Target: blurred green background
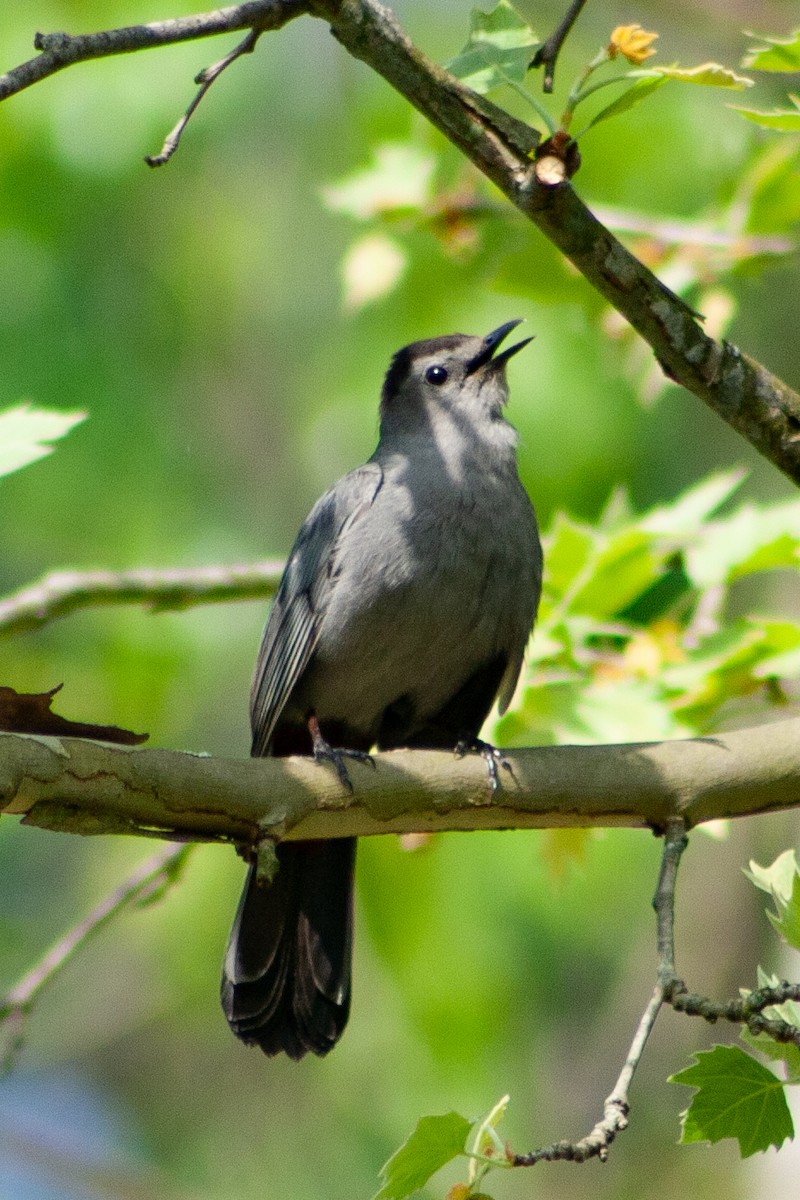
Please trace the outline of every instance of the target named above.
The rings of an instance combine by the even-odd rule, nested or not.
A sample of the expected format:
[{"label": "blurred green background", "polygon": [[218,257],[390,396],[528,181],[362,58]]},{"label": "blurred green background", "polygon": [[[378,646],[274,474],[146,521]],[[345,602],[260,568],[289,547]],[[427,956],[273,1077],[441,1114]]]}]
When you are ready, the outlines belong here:
[{"label": "blurred green background", "polygon": [[[440,158],[444,178],[459,179],[459,162],[384,83],[341,51],[322,22],[303,19],[270,36],[219,81],[197,113],[173,162],[156,172],[143,166],[192,96],[192,75],[235,44],[216,40],[75,67],[0,105],[0,408],[22,400],[90,414],[49,459],[0,481],[0,594],[60,567],[190,566],[284,556],[307,509],[326,485],[373,450],[380,379],[393,350],[414,339],[458,330],[480,333],[520,316],[538,339],[511,367],[511,418],[521,431],[520,471],[545,524],[562,508],[591,520],[620,481],[640,508],[668,499],[713,467],[746,466],[748,497],[791,497],[791,486],[693,397],[671,388],[649,405],[641,400],[648,359],[536,231],[511,214],[481,222],[476,244],[456,249],[419,221],[392,232],[407,259],[401,281],[384,297],[356,308],[343,304],[342,257],[365,229],[324,202],[321,189],[369,163],[375,143],[399,139]],[[0,1198],[368,1198],[379,1167],[424,1113],[455,1109],[477,1116],[510,1091],[506,1132],[517,1150],[589,1131],[615,1078],[653,979],[650,901],[659,847],[646,833],[614,832],[592,838],[585,860],[558,880],[544,862],[539,834],[450,835],[411,855],[383,837],[361,843],[354,1007],[345,1040],[327,1061],[269,1061],[231,1038],[217,1004],[219,966],[243,871],[231,849],[197,848],[182,881],[161,905],[123,916],[72,963],[35,1012],[20,1068],[0,1083]],[[64,680],[63,715],[151,731],[151,744],[243,757],[248,751],[247,690],[266,605],[253,602],[154,616],[131,610],[86,612],[3,644],[0,683],[38,692]],[[787,158],[752,219],[760,234],[788,236],[799,213],[793,156],[726,107],[726,94],[664,89],[644,106],[588,135],[577,189],[591,205],[690,220],[712,220],[772,154]],[[790,1150],[742,1165],[735,1147],[677,1149],[678,1115],[689,1094],[663,1080],[713,1034],[667,1013],[635,1083],[633,1123],[606,1165],[540,1167],[491,1179],[497,1197],[660,1198],[688,1192],[728,1198],[795,1195],[798,1161]],[[64,928],[108,892],[152,847],[120,838],[86,841],[24,829],[5,819],[0,826],[0,989],[11,984]],[[740,824],[724,842],[696,836],[685,866],[680,912],[680,968],[694,988],[729,994],[751,979],[767,930],[759,899],[737,869],[751,857],[767,862],[797,833],[790,816]],[[621,21],[661,31],[660,61],[739,63],[748,27],[786,34],[798,17],[790,3],[651,3],[634,10],[598,1],[584,14],[557,70],[562,86]],[[797,258],[702,253],[660,261],[666,278],[691,278],[696,299],[723,275],[733,340],[796,387]],[[83,31],[194,12],[187,2],[7,0],[0,25],[2,68],[28,58],[35,29]],[[399,0],[394,11],[416,41],[440,62],[456,54],[467,36],[468,4]],[[787,584],[747,593],[750,608],[797,612]],[[517,0],[536,30],[550,31],[562,6]],[[767,80],[758,108],[781,99]],[[771,940],[764,965],[784,972]]]}]

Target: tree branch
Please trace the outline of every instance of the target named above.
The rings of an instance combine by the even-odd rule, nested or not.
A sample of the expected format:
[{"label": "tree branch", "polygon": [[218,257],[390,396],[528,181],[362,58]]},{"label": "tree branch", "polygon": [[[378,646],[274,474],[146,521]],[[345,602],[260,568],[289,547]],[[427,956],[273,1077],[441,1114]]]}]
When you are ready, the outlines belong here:
[{"label": "tree branch", "polygon": [[104,571],[58,571],[49,573],[37,583],[26,587],[0,600],[0,638],[38,628],[53,620],[82,608],[141,602],[153,611],[171,611],[185,609],[196,604],[272,597],[277,589],[284,564],[281,560],[267,560],[262,563],[192,568],[144,569],[120,572]]},{"label": "tree branch", "polygon": [[711,737],[658,743],[533,748],[507,751],[516,778],[493,795],[487,786],[485,764],[478,756],[455,757],[439,751],[395,751],[376,755],[378,770],[357,764],[350,767],[355,791],[348,795],[334,774],[307,758],[233,760],[166,750],[131,750],[90,741],[0,734],[0,811],[24,816],[25,823],[54,830],[87,834],[123,833],[183,840],[215,840],[254,845],[262,838],[307,839],[427,831],[593,826],[665,828],[678,819],[688,827],[709,819],[751,815],[800,805],[800,720],[795,719]]},{"label": "tree branch", "polygon": [[166,164],[177,150],[184,131],[189,121],[209,89],[224,71],[241,57],[254,51],[262,30],[258,29],[250,29],[244,39],[230,52],[217,62],[199,72],[195,77],[194,83],[201,85],[185,112],[165,139],[161,151],[156,155],[147,155],[144,160],[150,167],[157,167]]},{"label": "tree branch", "polygon": [[123,908],[134,902],[142,903],[151,901],[174,881],[189,850],[187,846],[168,844],[146,861],[138,865],[126,880],[62,936],[5,996],[0,996],[0,1026],[5,1036],[5,1047],[0,1050],[0,1075],[14,1067],[22,1048],[27,1019],[41,993],[58,973],[91,936],[104,926]]},{"label": "tree branch", "polygon": [[278,29],[295,17],[308,11],[307,6],[298,0],[250,0],[250,2],[219,9],[212,12],[72,37],[65,33],[35,34],[34,43],[39,55],[0,76],[0,102],[71,65],[96,59],[247,29],[265,31]]},{"label": "tree branch", "polygon": [[585,4],[587,0],[571,0],[566,14],[556,29],[537,50],[530,63],[530,69],[545,67],[543,91],[549,94],[553,91],[555,65],[563,44],[569,34],[574,23]]}]

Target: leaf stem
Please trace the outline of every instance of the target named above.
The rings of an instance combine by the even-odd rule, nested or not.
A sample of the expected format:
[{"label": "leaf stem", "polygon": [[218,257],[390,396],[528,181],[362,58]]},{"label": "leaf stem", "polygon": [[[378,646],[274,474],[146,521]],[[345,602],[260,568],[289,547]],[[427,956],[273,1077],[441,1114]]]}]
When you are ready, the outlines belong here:
[{"label": "leaf stem", "polygon": [[509,79],[508,82],[511,87],[530,104],[544,123],[548,131],[551,136],[556,132],[556,123],[554,119],[542,103],[537,99],[535,95],[519,84],[515,81]]}]

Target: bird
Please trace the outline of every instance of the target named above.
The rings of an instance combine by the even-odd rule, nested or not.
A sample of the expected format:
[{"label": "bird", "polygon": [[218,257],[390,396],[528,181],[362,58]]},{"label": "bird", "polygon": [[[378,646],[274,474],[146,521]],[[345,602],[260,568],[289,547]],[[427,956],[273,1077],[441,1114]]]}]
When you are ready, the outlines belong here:
[{"label": "bird", "polygon": [[[521,322],[514,319],[483,337],[455,334],[414,342],[393,355],[381,392],[378,446],[368,461],[342,477],[318,500],[298,533],[267,620],[253,678],[250,708],[253,756],[311,755],[335,768],[344,787],[352,788],[345,759],[371,760],[369,751],[402,747],[475,749],[487,759],[491,786],[497,786],[498,751],[477,737],[496,698],[501,714],[512,699],[541,593],[542,555],[535,512],[517,471],[517,432],[503,415],[508,396],[506,365],[532,338],[498,351],[503,341]],[[235,1035],[269,1055],[327,1055],[342,1035],[350,1009],[356,838],[277,843],[278,870],[271,883],[261,883],[251,862],[228,944],[221,986],[222,1008]]]}]

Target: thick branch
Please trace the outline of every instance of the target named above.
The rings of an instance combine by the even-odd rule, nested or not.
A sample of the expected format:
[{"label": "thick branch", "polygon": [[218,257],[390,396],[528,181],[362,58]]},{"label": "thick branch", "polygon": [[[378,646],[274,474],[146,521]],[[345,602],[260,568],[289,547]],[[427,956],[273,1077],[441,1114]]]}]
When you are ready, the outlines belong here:
[{"label": "thick branch", "polygon": [[508,751],[516,779],[493,795],[487,786],[485,764],[475,755],[458,760],[444,752],[398,751],[377,755],[378,770],[356,764],[350,767],[355,794],[346,793],[334,773],[306,758],[231,760],[165,750],[130,750],[77,739],[56,739],[0,734],[0,810],[23,815],[27,823],[51,829],[84,833],[125,833],[191,840],[227,840],[252,844],[261,835],[302,839],[424,831],[581,826],[623,826],[662,829],[678,818],[690,826],[708,819],[755,814],[800,805],[800,721],[792,720],[707,738],[657,743],[536,748]]},{"label": "thick branch", "polygon": [[263,563],[179,569],[143,569],[120,572],[104,571],[53,571],[38,582],[0,600],[0,638],[34,629],[81,608],[141,602],[153,611],[174,611],[203,603],[271,597],[276,591],[284,564],[278,560],[268,560]]}]

